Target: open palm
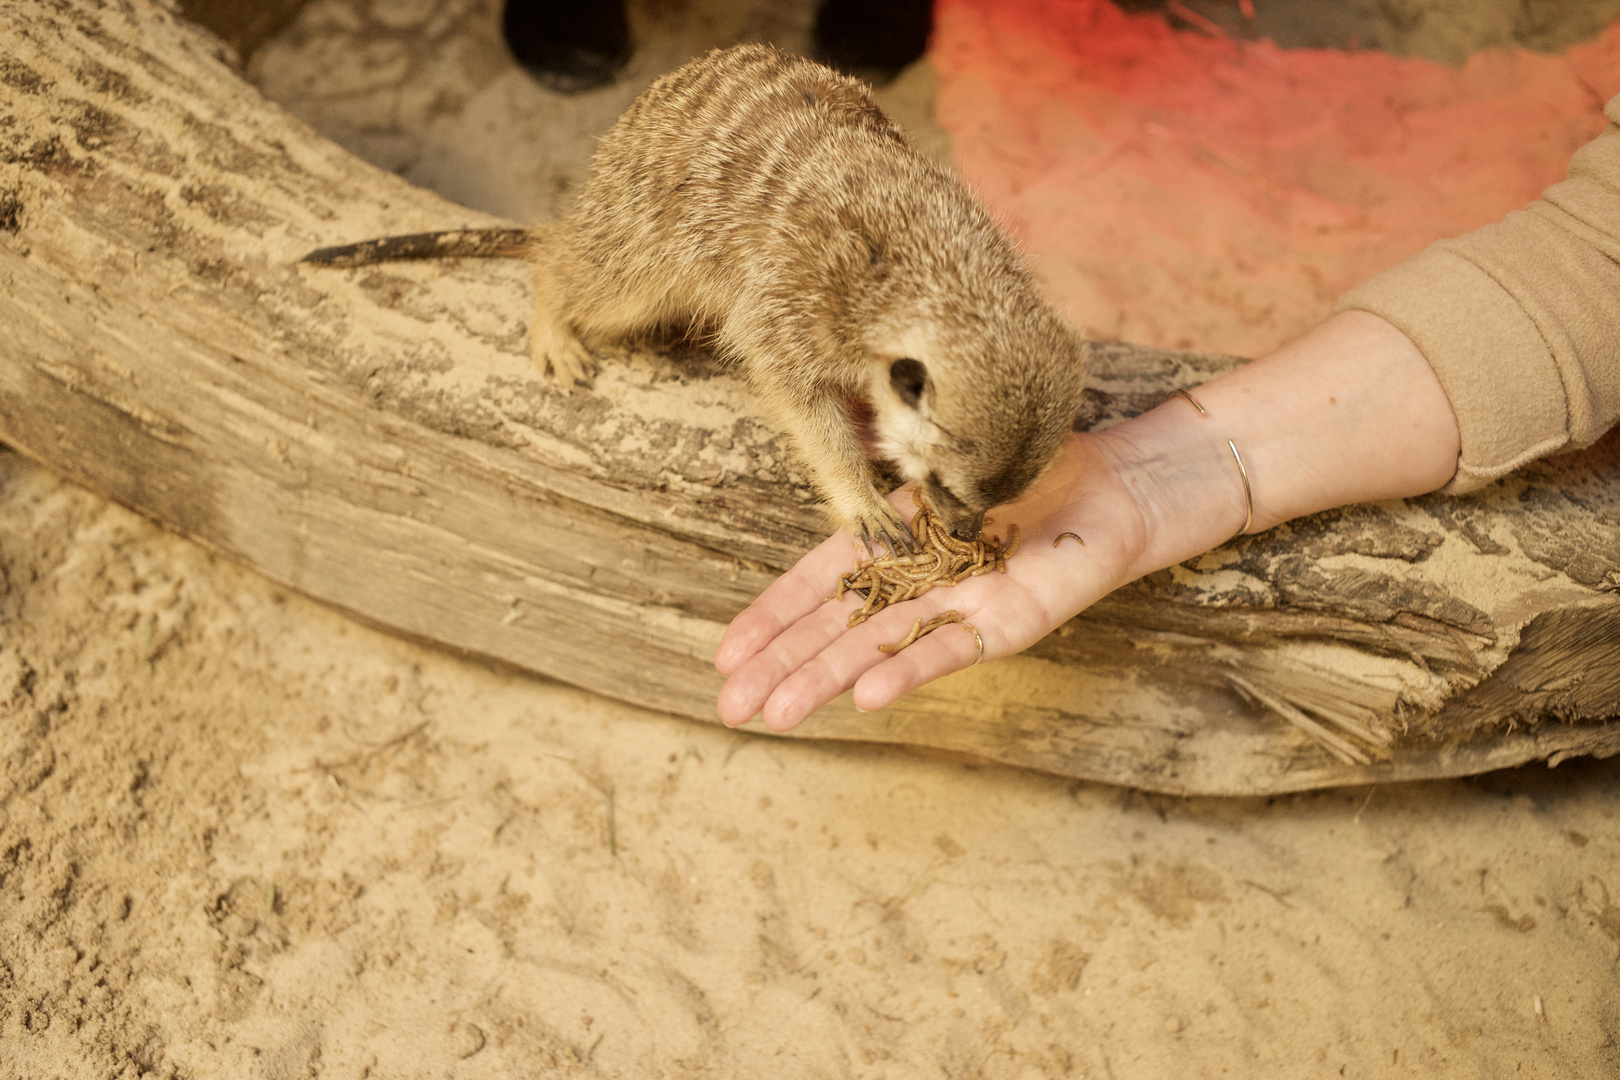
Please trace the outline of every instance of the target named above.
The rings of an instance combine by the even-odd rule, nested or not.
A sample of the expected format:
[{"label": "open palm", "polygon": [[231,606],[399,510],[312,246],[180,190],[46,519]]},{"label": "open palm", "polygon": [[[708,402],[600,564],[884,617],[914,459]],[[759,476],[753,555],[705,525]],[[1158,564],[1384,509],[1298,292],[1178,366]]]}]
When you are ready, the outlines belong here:
[{"label": "open palm", "polygon": [[[993,511],[990,530],[1006,538],[1009,525],[1019,524],[1023,543],[1004,574],[989,573],[887,608],[852,629],[847,620],[861,600],[852,594],[829,602],[840,578],[864,551],[842,530],[807,554],[730,624],[715,656],[716,668],[728,677],[719,699],[719,714],[726,724],[740,725],[760,713],[770,729],[785,732],[851,686],[858,709],[876,710],[925,683],[978,662],[980,638],[985,661],[1021,651],[1084,608],[1135,576],[1147,535],[1143,515],[1104,435],[1071,436],[1050,471],[1019,501]],[[948,610],[957,610],[972,629],[947,625],[891,657],[877,646],[902,641],[917,618],[925,621]],[[908,490],[890,496],[897,506],[910,502]],[[1084,538],[1083,545],[1070,538],[1058,539],[1067,531]]]}]

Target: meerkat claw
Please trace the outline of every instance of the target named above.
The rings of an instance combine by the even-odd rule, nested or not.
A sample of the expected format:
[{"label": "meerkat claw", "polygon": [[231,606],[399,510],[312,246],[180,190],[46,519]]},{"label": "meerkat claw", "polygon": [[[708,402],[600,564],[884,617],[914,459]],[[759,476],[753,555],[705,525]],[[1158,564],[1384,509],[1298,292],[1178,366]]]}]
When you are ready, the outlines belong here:
[{"label": "meerkat claw", "polygon": [[531,327],[531,345],[532,357],[537,367],[564,393],[569,393],[577,386],[587,388],[591,386],[590,370],[592,357],[575,335],[564,327],[536,325]]},{"label": "meerkat claw", "polygon": [[903,519],[896,517],[885,522],[878,531],[878,535],[891,554],[898,556],[911,556],[919,553],[925,548]]},{"label": "meerkat claw", "polygon": [[869,559],[875,558],[872,534],[865,522],[860,522],[855,529],[856,539],[863,545]]},{"label": "meerkat claw", "polygon": [[918,554],[924,547],[904,520],[900,519],[895,522],[895,526],[898,531],[899,542],[907,554]]},{"label": "meerkat claw", "polygon": [[865,544],[869,557],[875,557],[874,544],[881,545],[889,555],[914,555],[922,548],[904,521],[896,520],[885,521],[874,526],[864,522],[859,525],[857,533],[859,539]]}]

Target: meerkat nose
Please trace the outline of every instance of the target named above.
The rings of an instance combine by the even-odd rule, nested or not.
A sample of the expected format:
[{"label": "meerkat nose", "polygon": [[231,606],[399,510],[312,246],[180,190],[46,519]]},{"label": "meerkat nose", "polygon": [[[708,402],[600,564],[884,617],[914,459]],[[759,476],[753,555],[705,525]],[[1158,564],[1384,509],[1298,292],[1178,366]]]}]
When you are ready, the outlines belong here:
[{"label": "meerkat nose", "polygon": [[976,541],[980,538],[984,526],[985,512],[981,510],[967,517],[951,521],[949,527],[952,534],[956,539],[969,542]]}]

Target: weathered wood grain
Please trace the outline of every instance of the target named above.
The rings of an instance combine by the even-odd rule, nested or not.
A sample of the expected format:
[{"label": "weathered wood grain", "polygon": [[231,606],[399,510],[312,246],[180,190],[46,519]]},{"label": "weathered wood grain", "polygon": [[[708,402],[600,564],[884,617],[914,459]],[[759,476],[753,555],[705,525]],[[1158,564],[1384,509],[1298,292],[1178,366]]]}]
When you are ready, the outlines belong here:
[{"label": "weathered wood grain", "polygon": [[[652,708],[707,720],[719,682],[708,660],[725,622],[825,529],[784,442],[757,415],[744,388],[703,354],[639,350],[609,359],[594,391],[563,395],[545,385],[526,359],[527,280],[516,264],[396,265],[336,273],[294,265],[308,249],[374,235],[493,222],[362,164],[265,101],[229,68],[211,39],[156,5],[31,3],[0,9],[0,439],[68,476],[294,588],[404,634],[486,656]],[[1456,773],[1620,747],[1620,438],[1582,454],[1548,461],[1472,500],[1427,499],[1346,509],[1245,539],[1120,591],[1025,654],[956,675],[870,716],[838,701],[800,730],[802,736],[906,743],[1167,792],[1248,793]],[[1108,345],[1099,349],[1085,423],[1109,424],[1232,365],[1229,359]]]}]

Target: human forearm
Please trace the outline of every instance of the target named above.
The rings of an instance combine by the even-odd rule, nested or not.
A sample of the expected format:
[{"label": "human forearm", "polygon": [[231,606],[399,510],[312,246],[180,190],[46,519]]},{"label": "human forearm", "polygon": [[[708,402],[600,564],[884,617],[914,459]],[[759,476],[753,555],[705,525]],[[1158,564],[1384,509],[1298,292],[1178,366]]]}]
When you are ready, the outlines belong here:
[{"label": "human forearm", "polygon": [[1143,549],[1131,567],[1131,578],[1180,562],[1224,542],[1243,526],[1246,514],[1242,478],[1226,440],[1236,444],[1249,476],[1255,511],[1248,532],[1260,532],[1288,519],[1347,504],[1418,495],[1444,486],[1456,467],[1459,436],[1451,407],[1427,362],[1405,335],[1374,315],[1352,311],[1337,315],[1272,354],[1192,391],[1206,416],[1180,397],[1098,436],[1118,472],[1136,496],[1148,528]]},{"label": "human forearm", "polygon": [[1457,411],[1461,430],[1459,466],[1446,491],[1461,494],[1478,488],[1538,458],[1592,444],[1620,419],[1620,224],[1620,97],[1604,109],[1612,124],[1571,159],[1568,179],[1546,190],[1539,200],[1469,234],[1440,242],[1354,288],[1338,301],[1338,308],[1371,311],[1399,328],[1421,348]]}]

